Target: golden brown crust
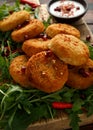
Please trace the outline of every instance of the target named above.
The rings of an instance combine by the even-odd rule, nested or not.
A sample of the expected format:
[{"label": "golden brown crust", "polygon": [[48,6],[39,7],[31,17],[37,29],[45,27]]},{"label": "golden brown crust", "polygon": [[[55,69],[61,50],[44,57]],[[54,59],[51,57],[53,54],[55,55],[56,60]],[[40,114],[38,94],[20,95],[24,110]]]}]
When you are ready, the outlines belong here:
[{"label": "golden brown crust", "polygon": [[89,50],[86,44],[82,41],[74,36],[65,34],[59,34],[57,35],[53,38],[52,39],[50,42],[50,44],[48,44],[49,49],[50,49],[62,60],[66,63],[69,64],[78,66],[79,65],[85,64],[87,61],[89,57]]},{"label": "golden brown crust", "polygon": [[75,27],[68,24],[55,23],[50,25],[49,25],[46,30],[46,34],[50,37],[53,38],[55,35],[60,34],[69,34],[77,37],[80,38],[80,31],[76,28]]},{"label": "golden brown crust", "polygon": [[42,51],[44,52],[37,53],[37,54],[32,56],[29,60],[27,64],[27,66],[26,73],[29,79],[33,79],[34,83],[36,84],[36,88],[37,88],[45,92],[49,93],[54,92],[62,88],[67,80],[68,76],[68,72],[67,65],[63,62],[58,59],[51,51]]},{"label": "golden brown crust", "polygon": [[21,55],[16,57],[12,60],[12,61],[10,65],[9,70],[10,74],[14,81],[24,87],[28,88],[34,86],[33,82],[32,84],[30,80],[30,83],[26,76],[25,72],[26,70],[26,66],[28,59],[29,58],[25,55]]},{"label": "golden brown crust", "polygon": [[7,31],[12,30],[18,26],[18,25],[23,23],[27,20],[30,20],[30,13],[24,10],[17,12],[15,12],[6,18],[0,21],[0,30],[3,31]]},{"label": "golden brown crust", "polygon": [[40,34],[40,33],[44,31],[44,25],[40,20],[36,19],[32,19],[29,23],[29,24],[25,26],[18,30],[13,31],[11,35],[12,39],[17,42],[22,42],[28,39],[33,38]]},{"label": "golden brown crust", "polygon": [[88,58],[88,62],[85,64],[81,66],[75,67],[73,67],[73,66],[69,68],[69,74],[68,79],[66,84],[71,87],[78,89],[85,89],[91,86],[92,84],[93,86],[93,60],[89,59]]},{"label": "golden brown crust", "polygon": [[25,54],[29,56],[29,57],[39,52],[46,50],[48,50],[48,43],[51,41],[49,39],[45,40],[41,38],[38,38],[34,39],[27,40],[23,43],[22,48],[22,49],[25,53]]}]

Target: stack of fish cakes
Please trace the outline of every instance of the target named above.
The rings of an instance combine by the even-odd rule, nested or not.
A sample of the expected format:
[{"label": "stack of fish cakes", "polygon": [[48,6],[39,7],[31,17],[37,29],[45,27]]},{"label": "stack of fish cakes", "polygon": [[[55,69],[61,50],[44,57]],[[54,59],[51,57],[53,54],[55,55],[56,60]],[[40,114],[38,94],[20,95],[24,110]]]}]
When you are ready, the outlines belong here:
[{"label": "stack of fish cakes", "polygon": [[[45,29],[44,25],[40,20],[36,19],[31,19],[29,13],[28,15],[23,21],[19,19],[23,19],[17,14],[17,20],[15,19],[15,23],[13,22],[11,18],[11,23],[9,17],[7,17],[7,19],[0,21],[0,30],[3,31],[7,31],[12,30],[11,37],[16,43],[22,43],[22,49],[25,54],[17,57],[12,60],[10,64],[9,71],[11,76],[15,82],[19,84],[23,87],[30,88],[34,87],[39,89],[42,91],[49,93],[57,91],[63,88],[65,84],[66,84],[71,87],[78,89],[84,89],[90,87],[93,83],[93,76],[92,67],[93,62],[89,57],[89,50],[87,46],[84,42],[80,40],[80,32],[74,27],[68,24],[56,23],[49,25],[45,31]],[[45,39],[43,38],[38,38],[38,37],[41,33],[44,33],[49,37]],[[14,25],[10,28],[4,29],[10,23]],[[18,29],[17,26],[21,24],[23,26],[22,27]],[[14,14],[12,14],[12,18],[16,18]],[[26,21],[28,22],[25,26],[24,22]],[[23,11],[22,14],[28,13]],[[15,12],[18,13],[20,12]]]},{"label": "stack of fish cakes", "polygon": [[[69,26],[65,24],[52,24],[46,29],[46,33],[51,37],[52,37],[51,41],[48,45],[49,49],[55,53],[58,57],[58,58],[66,63],[67,63],[68,67],[68,79],[66,83],[66,85],[67,85],[74,88],[79,89],[85,89],[93,85],[93,60],[90,59],[89,50],[86,44],[81,40],[80,39],[80,32],[73,27]],[[55,29],[54,27],[55,25]],[[67,26],[67,30],[66,28]]]}]

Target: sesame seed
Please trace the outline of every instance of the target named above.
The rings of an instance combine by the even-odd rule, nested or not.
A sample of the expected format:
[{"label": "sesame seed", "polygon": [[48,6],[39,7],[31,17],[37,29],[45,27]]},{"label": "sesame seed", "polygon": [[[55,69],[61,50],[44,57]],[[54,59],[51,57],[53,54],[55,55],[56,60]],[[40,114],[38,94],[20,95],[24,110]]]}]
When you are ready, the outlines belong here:
[{"label": "sesame seed", "polygon": [[43,71],[42,74],[43,75],[47,74]]},{"label": "sesame seed", "polygon": [[56,62],[57,61],[53,59],[52,61],[54,65]]},{"label": "sesame seed", "polygon": [[63,75],[63,72],[59,73],[62,75]]}]

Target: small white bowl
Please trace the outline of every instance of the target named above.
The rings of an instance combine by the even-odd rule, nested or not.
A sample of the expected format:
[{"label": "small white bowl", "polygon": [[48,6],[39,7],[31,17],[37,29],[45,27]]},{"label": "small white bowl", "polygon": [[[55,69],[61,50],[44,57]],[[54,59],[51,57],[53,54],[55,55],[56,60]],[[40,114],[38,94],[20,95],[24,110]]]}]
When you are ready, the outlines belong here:
[{"label": "small white bowl", "polygon": [[48,9],[48,11],[50,14],[51,15],[59,22],[62,22],[69,23],[77,21],[85,15],[88,9],[88,2],[87,4],[86,0],[50,0],[47,5]]}]

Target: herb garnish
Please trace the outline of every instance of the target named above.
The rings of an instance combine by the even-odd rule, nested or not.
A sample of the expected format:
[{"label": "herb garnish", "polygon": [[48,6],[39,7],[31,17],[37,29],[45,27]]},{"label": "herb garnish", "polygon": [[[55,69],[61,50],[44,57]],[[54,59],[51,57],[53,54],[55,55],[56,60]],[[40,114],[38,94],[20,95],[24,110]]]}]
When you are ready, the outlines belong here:
[{"label": "herb garnish", "polygon": [[15,4],[11,6],[5,3],[4,4],[0,6],[0,20],[1,20],[12,13],[12,12],[17,11],[21,10],[20,9],[20,4],[19,0],[16,0]]},{"label": "herb garnish", "polygon": [[[71,121],[70,120],[70,125],[72,128],[72,130],[79,130],[79,124],[77,124],[81,121],[79,115],[80,114],[81,114],[85,111],[87,112],[87,116],[89,116],[93,114],[93,86],[85,90],[78,90],[65,86],[61,90],[54,93],[48,94],[36,89],[26,89],[20,88],[22,87],[17,84],[13,84],[12,81],[11,77],[8,70],[9,68],[10,61],[16,56],[21,54],[20,47],[21,49],[21,45],[17,44],[13,41],[12,40],[10,36],[11,32],[10,31],[5,33],[1,32],[0,33],[0,83],[0,129],[9,130],[25,130],[29,126],[28,125],[40,120],[44,119],[46,120],[50,118],[52,119],[56,117],[58,111],[52,108],[51,104],[55,101],[65,102],[72,103],[73,107],[70,109],[65,109],[64,111],[69,114],[68,115]],[[6,4],[5,4],[0,7],[0,18],[2,19],[9,15],[11,11],[16,11],[20,10],[20,2],[17,0],[15,5],[12,7]],[[24,9],[31,12],[33,14],[38,18],[36,10],[32,10],[32,9],[29,5],[25,5]],[[90,55],[91,59],[93,59],[93,47],[89,45]],[[48,21],[44,22],[46,28],[49,25],[50,19],[49,17]]]}]

